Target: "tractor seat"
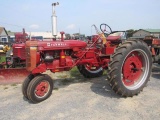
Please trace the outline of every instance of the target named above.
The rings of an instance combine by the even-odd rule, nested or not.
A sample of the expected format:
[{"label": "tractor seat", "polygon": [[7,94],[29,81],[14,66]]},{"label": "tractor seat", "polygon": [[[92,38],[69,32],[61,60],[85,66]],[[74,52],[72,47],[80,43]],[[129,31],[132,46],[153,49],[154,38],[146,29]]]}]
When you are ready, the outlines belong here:
[{"label": "tractor seat", "polygon": [[118,40],[126,39],[126,37],[125,33],[120,31],[121,32],[118,31],[117,33],[116,31],[112,33],[108,36],[107,35],[107,39],[106,37],[107,41],[112,41],[110,42],[115,41],[120,41]]}]

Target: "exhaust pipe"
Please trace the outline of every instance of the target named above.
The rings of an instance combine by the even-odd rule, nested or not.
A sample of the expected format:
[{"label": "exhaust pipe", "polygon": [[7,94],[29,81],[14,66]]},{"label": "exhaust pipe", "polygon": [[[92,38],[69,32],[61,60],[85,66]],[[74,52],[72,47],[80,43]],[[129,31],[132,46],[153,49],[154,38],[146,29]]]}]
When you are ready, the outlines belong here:
[{"label": "exhaust pipe", "polygon": [[51,15],[52,19],[52,34],[56,39],[57,33],[57,18],[55,10],[55,6],[60,4],[58,3],[58,1],[57,3],[52,3],[52,17]]}]

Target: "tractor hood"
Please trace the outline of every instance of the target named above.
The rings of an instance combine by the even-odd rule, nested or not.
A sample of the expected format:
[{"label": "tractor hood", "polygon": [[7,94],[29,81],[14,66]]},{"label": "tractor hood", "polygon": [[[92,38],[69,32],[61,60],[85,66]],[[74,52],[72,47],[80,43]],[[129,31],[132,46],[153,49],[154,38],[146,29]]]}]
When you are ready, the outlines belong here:
[{"label": "tractor hood", "polygon": [[[87,43],[83,41],[77,40],[65,40],[63,41],[27,41],[27,43],[29,42],[30,45],[28,46],[33,46],[31,45],[36,46],[37,46],[39,51],[44,50],[54,50],[69,49],[78,48],[82,49],[80,48],[85,48],[87,45]],[[33,43],[37,42],[36,44],[38,45],[33,45],[32,42],[35,42]]]}]

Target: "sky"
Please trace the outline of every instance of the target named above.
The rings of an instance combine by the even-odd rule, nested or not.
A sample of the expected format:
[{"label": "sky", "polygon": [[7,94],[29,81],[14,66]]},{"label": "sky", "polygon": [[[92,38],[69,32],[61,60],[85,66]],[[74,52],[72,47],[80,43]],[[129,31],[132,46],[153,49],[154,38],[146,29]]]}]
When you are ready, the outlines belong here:
[{"label": "sky", "polygon": [[1,0],[0,7],[1,14],[0,17],[0,26],[5,27],[7,31],[9,30],[15,32],[22,31],[22,27],[28,32],[41,32],[52,31],[51,17],[52,15],[52,3],[59,2],[59,6],[56,6],[57,23],[58,31],[63,31],[71,34],[80,32],[82,34],[90,35],[95,33],[94,27],[90,27],[94,24],[99,28],[100,23],[106,23],[111,27],[113,31],[122,30],[135,29],[133,30],[144,29],[160,29],[160,0]]}]

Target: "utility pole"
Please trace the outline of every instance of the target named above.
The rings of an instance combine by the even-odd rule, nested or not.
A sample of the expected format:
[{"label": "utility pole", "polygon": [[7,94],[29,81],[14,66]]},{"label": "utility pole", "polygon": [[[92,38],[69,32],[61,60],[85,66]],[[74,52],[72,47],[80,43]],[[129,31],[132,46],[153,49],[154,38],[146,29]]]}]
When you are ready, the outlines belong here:
[{"label": "utility pole", "polygon": [[55,3],[52,3],[52,17],[51,15],[52,19],[52,34],[54,37],[55,39],[57,35],[57,18],[55,10],[55,6],[59,5],[59,2]]}]

